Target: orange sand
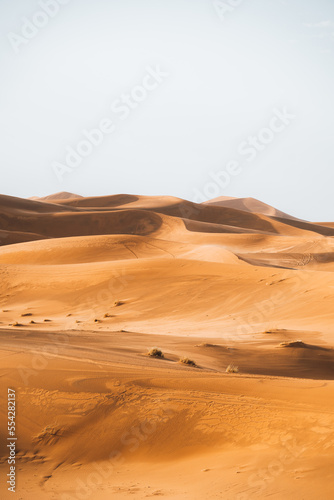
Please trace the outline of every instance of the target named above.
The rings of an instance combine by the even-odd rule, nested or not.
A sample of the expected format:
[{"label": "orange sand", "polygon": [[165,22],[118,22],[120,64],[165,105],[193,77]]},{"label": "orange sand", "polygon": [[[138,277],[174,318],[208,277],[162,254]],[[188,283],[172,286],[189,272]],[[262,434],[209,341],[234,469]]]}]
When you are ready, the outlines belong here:
[{"label": "orange sand", "polygon": [[[41,199],[27,200],[0,195],[0,303],[1,411],[0,415],[1,499],[14,497],[6,490],[7,386],[17,389],[17,499],[143,499],[153,497],[196,500],[211,499],[238,500],[256,499],[331,500],[334,494],[333,462],[334,458],[334,273],[334,224],[305,222],[252,199],[219,198],[199,205],[176,198],[124,195],[90,198],[63,193]],[[157,359],[146,354],[153,346],[161,349],[165,358]],[[196,362],[196,368],[179,363],[183,355]],[[238,373],[226,373],[228,365],[238,366]]]}]

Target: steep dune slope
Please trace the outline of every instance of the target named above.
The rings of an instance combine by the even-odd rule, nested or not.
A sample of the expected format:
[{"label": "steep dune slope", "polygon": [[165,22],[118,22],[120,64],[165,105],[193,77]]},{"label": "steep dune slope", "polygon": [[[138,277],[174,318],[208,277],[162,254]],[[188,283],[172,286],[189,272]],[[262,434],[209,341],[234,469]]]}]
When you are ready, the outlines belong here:
[{"label": "steep dune slope", "polygon": [[81,198],[83,196],[68,192],[59,192],[54,194],[42,197],[34,197],[29,199],[34,199],[40,201],[54,202],[57,203],[61,202],[65,200]]},{"label": "steep dune slope", "polygon": [[253,213],[257,213],[269,216],[276,217],[287,218],[293,220],[300,220],[279,210],[256,199],[250,197],[248,198],[239,198],[223,197],[219,197],[214,199],[204,202],[204,204],[217,206],[234,208],[245,211]]}]

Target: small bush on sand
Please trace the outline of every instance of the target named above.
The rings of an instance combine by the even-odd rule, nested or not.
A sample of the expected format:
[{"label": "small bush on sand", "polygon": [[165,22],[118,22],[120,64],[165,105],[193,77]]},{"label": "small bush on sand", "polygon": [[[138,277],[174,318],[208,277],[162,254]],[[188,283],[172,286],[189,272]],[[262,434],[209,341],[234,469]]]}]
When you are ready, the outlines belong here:
[{"label": "small bush on sand", "polygon": [[184,357],[180,359],[180,363],[190,366],[196,367],[197,366],[195,362],[195,361],[192,360],[186,357]]},{"label": "small bush on sand", "polygon": [[114,316],[108,313],[105,313],[104,316],[104,318],[109,318]]},{"label": "small bush on sand", "polygon": [[203,343],[195,345],[195,347],[211,348],[218,347],[217,345],[208,343]]},{"label": "small bush on sand", "polygon": [[160,349],[156,348],[152,348],[148,353],[149,356],[158,358],[163,359],[164,357],[164,355]]},{"label": "small bush on sand", "polygon": [[283,347],[304,347],[305,345],[303,341],[301,340],[296,340],[294,341],[285,341],[280,343],[280,346]]},{"label": "small bush on sand", "polygon": [[232,365],[228,365],[228,367],[226,369],[226,373],[237,373],[239,372],[239,368],[236,366]]},{"label": "small bush on sand", "polygon": [[286,332],[286,329],[270,328],[272,329],[268,329],[263,333],[270,334],[277,334]]},{"label": "small bush on sand", "polygon": [[15,327],[19,327],[23,326],[23,325],[17,322],[14,322],[13,325]]},{"label": "small bush on sand", "polygon": [[115,307],[122,305],[124,302],[120,301],[121,300],[116,300],[113,305]]},{"label": "small bush on sand", "polygon": [[24,313],[20,315],[22,316],[20,317],[25,317],[32,316],[32,313]]}]

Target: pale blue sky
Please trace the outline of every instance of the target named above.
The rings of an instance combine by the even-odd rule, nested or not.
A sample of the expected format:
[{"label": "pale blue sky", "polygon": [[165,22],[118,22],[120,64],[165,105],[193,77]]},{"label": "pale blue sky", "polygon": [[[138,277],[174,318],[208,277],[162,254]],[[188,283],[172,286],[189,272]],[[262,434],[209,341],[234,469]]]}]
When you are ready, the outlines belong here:
[{"label": "pale blue sky", "polygon": [[[62,6],[57,0],[0,0],[0,38],[1,162],[0,192],[20,197],[39,196],[65,190],[87,195],[130,193],[153,195],[167,194],[195,200],[198,192],[232,196],[252,196],[302,218],[317,220],[334,220],[333,188],[334,168],[334,1],[327,0],[244,0],[224,14],[222,4],[210,0],[62,0]],[[85,137],[83,131],[93,129],[105,119],[113,120],[114,131],[103,136],[102,143],[92,147],[89,155],[81,159],[79,165],[64,174],[61,182],[55,173],[54,162],[65,164],[66,148],[76,148]],[[110,105],[133,91],[141,98],[139,86],[147,74],[147,68],[158,68],[168,76],[131,108],[125,120]],[[208,185],[233,160],[241,167],[225,187]],[[268,136],[268,127],[277,111],[284,110],[295,117],[280,131]],[[250,138],[259,136],[268,142],[247,155],[243,153]],[[30,36],[25,19],[47,25],[36,28]]]}]

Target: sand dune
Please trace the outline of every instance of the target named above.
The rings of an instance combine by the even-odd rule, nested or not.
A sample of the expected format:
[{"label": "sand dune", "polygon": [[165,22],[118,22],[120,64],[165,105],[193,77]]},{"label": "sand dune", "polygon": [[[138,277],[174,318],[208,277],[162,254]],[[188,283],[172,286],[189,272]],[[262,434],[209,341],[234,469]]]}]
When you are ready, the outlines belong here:
[{"label": "sand dune", "polygon": [[[33,240],[37,234],[44,238],[53,238],[90,235],[117,234],[156,235],[173,238],[177,227],[179,232],[175,237],[177,241],[189,237],[189,232],[208,233],[246,233],[250,233],[310,236],[314,235],[334,236],[334,228],[300,221],[262,215],[243,211],[238,209],[215,206],[200,205],[170,197],[140,197],[121,195],[117,196],[94,198],[82,198],[59,203],[26,200],[5,196],[0,197],[0,215],[1,229],[10,231],[17,234],[16,239],[20,239],[20,233],[33,233]],[[183,236],[179,234],[184,227]],[[26,241],[26,237],[22,237],[21,241]]]},{"label": "sand dune", "polygon": [[83,198],[81,197],[83,196],[68,192],[59,192],[54,194],[43,197],[33,197],[29,199],[33,199],[41,201],[48,201],[52,202],[53,201],[57,203],[57,202],[70,199]]},{"label": "sand dune", "polygon": [[269,216],[275,217],[286,218],[294,220],[300,220],[273,207],[253,198],[241,198],[220,197],[213,199],[203,203],[216,206],[235,208],[241,210],[253,213],[257,213]]},{"label": "sand dune", "polygon": [[[198,205],[178,198],[124,195],[84,198],[67,192],[35,200],[26,200],[5,196],[0,196],[0,296],[1,414],[1,472],[7,473],[5,394],[8,387],[16,387],[18,403],[18,498],[82,499],[139,498],[247,500],[260,498],[311,499],[320,498],[330,500],[333,495],[332,464],[334,456],[334,311],[334,225],[304,222],[253,199],[222,198]],[[153,346],[163,351],[162,359],[146,355]],[[12,498],[2,482],[0,498]],[[195,367],[179,362],[184,357],[194,361]]]}]

